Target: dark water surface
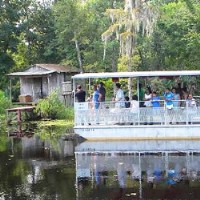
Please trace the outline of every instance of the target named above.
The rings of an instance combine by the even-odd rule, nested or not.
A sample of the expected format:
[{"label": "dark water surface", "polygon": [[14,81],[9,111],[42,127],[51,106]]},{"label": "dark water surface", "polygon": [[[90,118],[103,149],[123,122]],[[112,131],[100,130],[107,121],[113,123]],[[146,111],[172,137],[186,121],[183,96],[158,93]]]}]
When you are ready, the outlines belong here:
[{"label": "dark water surface", "polygon": [[67,137],[66,128],[51,127],[47,129],[37,129],[28,127],[28,130],[24,130],[20,132],[10,128],[6,131],[1,132],[0,139],[0,200],[76,200],[82,199],[91,200],[105,200],[148,199],[200,199],[200,141],[140,141],[118,142],[96,142],[82,141],[78,138]]}]

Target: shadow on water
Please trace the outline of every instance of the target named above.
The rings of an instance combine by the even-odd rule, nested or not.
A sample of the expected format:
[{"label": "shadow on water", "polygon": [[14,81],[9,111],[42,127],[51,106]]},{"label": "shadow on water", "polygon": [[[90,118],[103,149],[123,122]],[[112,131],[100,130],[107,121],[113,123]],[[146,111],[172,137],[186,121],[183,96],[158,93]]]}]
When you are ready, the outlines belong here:
[{"label": "shadow on water", "polygon": [[1,129],[0,140],[0,171],[1,175],[0,184],[0,199],[23,200],[33,200],[37,199],[42,200],[75,200],[89,199],[108,200],[145,199],[199,199],[200,193],[200,141],[143,141],[103,142],[95,142],[85,141],[74,134],[70,130],[65,127],[58,127],[54,126],[42,128],[32,124],[18,124],[17,126],[7,127],[7,132]]}]

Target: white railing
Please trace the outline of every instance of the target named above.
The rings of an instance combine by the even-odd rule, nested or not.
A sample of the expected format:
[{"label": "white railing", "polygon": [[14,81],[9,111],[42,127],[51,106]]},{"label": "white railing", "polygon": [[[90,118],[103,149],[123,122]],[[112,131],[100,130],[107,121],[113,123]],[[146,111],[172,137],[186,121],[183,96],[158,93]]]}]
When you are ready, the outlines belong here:
[{"label": "white railing", "polygon": [[127,108],[116,108],[114,102],[107,102],[100,104],[98,109],[95,109],[93,103],[89,102],[85,102],[81,103],[75,102],[74,106],[75,110],[75,125],[77,126],[100,125],[100,126],[107,125],[162,125],[175,124],[179,125],[184,124],[195,124],[200,123],[200,108],[196,107],[194,108],[188,107],[186,101],[182,101],[181,105],[186,105],[179,107],[174,107],[171,109],[167,109],[166,105],[165,105],[164,101],[161,101],[161,107],[156,108],[150,107],[141,107],[137,109]]}]

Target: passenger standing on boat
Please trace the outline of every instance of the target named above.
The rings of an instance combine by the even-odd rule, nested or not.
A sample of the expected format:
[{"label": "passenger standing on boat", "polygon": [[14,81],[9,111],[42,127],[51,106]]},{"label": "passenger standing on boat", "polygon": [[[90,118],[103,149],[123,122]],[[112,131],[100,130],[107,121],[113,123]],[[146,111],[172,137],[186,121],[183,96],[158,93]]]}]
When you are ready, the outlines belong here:
[{"label": "passenger standing on boat", "polygon": [[179,108],[181,104],[180,98],[180,94],[178,93],[177,92],[176,88],[172,88],[172,91],[174,95],[173,101],[174,111],[174,116],[176,125],[181,119],[181,116]]},{"label": "passenger standing on boat", "polygon": [[185,107],[186,105],[186,101],[188,97],[187,87],[186,86],[182,87],[181,88],[181,83],[179,83],[178,86],[177,90],[178,90],[179,95],[180,93],[180,99],[185,101],[181,101],[180,105],[181,107]]},{"label": "passenger standing on boat", "polygon": [[152,95],[151,101],[153,109],[152,117],[150,117],[150,121],[151,120],[149,124],[149,125],[153,125],[154,121],[154,117],[158,115],[160,115],[160,108],[159,110],[160,106],[160,96],[158,96],[156,91],[154,91],[153,90]]},{"label": "passenger standing on boat", "polygon": [[131,103],[131,107],[129,119],[130,125],[133,125],[134,123],[134,125],[139,122],[139,115],[138,117],[139,109],[139,104],[138,97],[137,95],[133,95],[132,98],[131,102],[129,103]]},{"label": "passenger standing on boat", "polygon": [[120,83],[116,83],[116,87],[117,91],[116,92],[115,103],[116,101],[115,106],[118,108],[124,108],[125,106],[124,92],[123,91],[121,88],[121,84]]},{"label": "passenger standing on boat", "polygon": [[194,99],[192,94],[189,94],[187,99],[186,102],[187,113],[188,115],[187,114],[188,118],[188,123],[191,124],[192,122],[192,118],[194,115],[196,111],[196,107],[197,108],[195,99]]},{"label": "passenger standing on boat", "polygon": [[93,95],[92,99],[93,98],[92,100],[94,105],[94,108],[97,109],[99,108],[100,103],[99,102],[99,98],[100,94],[97,86],[95,84],[93,88],[94,90]]},{"label": "passenger standing on boat", "polygon": [[157,108],[160,107],[160,97],[158,96],[156,91],[154,91],[153,90],[152,95],[151,101],[153,108]]},{"label": "passenger standing on boat", "polygon": [[143,124],[148,124],[148,120],[150,125],[152,121],[152,108],[151,110],[152,105],[151,101],[152,97],[152,91],[150,87],[151,86],[148,86],[145,91],[145,97],[144,97],[145,99],[144,106],[148,109],[144,109],[144,119],[145,123]]},{"label": "passenger standing on boat", "polygon": [[133,95],[132,97],[131,104],[131,113],[138,113],[139,109],[138,95],[137,97],[137,95]]},{"label": "passenger standing on boat", "polygon": [[140,107],[144,107],[144,100],[145,92],[141,83],[139,83],[139,100],[140,104],[139,102],[140,106]]},{"label": "passenger standing on boat", "polygon": [[75,92],[75,97],[76,97],[78,102],[85,102],[86,92],[83,90],[82,89],[81,85],[77,85],[76,94]]},{"label": "passenger standing on boat", "polygon": [[173,103],[174,95],[169,88],[166,88],[165,90],[164,97],[165,103],[167,110],[167,112],[169,120],[169,124],[173,124],[172,123],[174,116],[173,107],[174,107]]},{"label": "passenger standing on boat", "polygon": [[105,83],[101,82],[99,84],[99,95],[100,93],[99,97],[100,107],[103,108],[104,108],[105,105],[104,104],[105,102],[106,90],[104,86],[104,84]]},{"label": "passenger standing on boat", "polygon": [[173,101],[172,101],[174,98],[174,94],[169,90],[171,89],[167,88],[166,87],[164,95],[164,99],[166,104],[167,109],[172,109],[173,107]]},{"label": "passenger standing on boat", "polygon": [[173,87],[172,92],[174,95],[173,100],[174,98],[173,105],[175,107],[179,107],[180,105],[180,94],[176,92],[176,88],[174,88]]},{"label": "passenger standing on boat", "polygon": [[151,100],[152,96],[152,92],[150,87],[146,87],[148,88],[146,89],[144,98],[145,98],[144,106],[147,107],[151,107],[152,105]]},{"label": "passenger standing on boat", "polygon": [[[75,98],[76,98],[78,102],[85,102],[86,94],[87,93],[83,90],[82,89],[81,85],[77,85],[76,89]],[[87,120],[87,116],[84,109],[82,110],[81,110],[78,112],[79,114],[77,122],[78,120],[81,125],[82,125],[86,124]]]},{"label": "passenger standing on boat", "polygon": [[125,108],[130,108],[131,104],[129,100],[129,97],[127,96],[125,96]]},{"label": "passenger standing on boat", "polygon": [[192,108],[196,108],[196,103],[195,99],[194,99],[192,94],[189,94],[186,102],[188,107]]}]

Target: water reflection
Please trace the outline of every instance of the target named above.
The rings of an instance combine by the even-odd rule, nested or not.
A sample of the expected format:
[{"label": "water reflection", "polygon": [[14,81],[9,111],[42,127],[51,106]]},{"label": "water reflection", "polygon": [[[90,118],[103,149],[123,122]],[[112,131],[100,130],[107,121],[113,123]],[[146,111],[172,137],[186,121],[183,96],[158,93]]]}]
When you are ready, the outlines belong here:
[{"label": "water reflection", "polygon": [[34,133],[34,131],[36,127],[36,125],[35,124],[25,123],[19,123],[15,125],[11,125],[7,127],[7,133],[10,138],[10,136],[13,137],[24,137],[22,136],[32,137]]},{"label": "water reflection", "polygon": [[22,124],[20,125],[7,127],[7,132],[4,130],[0,130],[0,173],[1,177],[0,182],[0,199],[20,200],[27,199],[25,200],[63,199],[75,199],[76,191],[74,186],[75,182],[75,170],[74,151],[74,147],[78,141],[66,138],[66,128],[62,128],[62,130],[58,127],[51,127],[43,129],[42,128],[38,129],[34,126]]},{"label": "water reflection", "polygon": [[199,199],[200,177],[200,141],[133,141],[131,142],[85,142],[78,145],[75,150],[76,164],[76,170],[77,194],[77,198],[106,199],[178,199]]},{"label": "water reflection", "polygon": [[90,142],[88,141],[80,143],[78,139],[73,139],[70,137],[66,137],[66,128],[48,127],[37,129],[29,125],[20,127],[23,134],[16,134],[17,127],[1,132],[0,137],[0,172],[1,176],[0,183],[0,199],[23,200],[21,199],[32,200],[38,199],[42,200],[47,199],[51,200],[58,199],[80,200],[84,199],[91,200],[97,199],[102,200],[110,200],[115,199],[119,200],[134,199],[199,199],[200,187],[200,141],[145,141],[117,142]]}]

